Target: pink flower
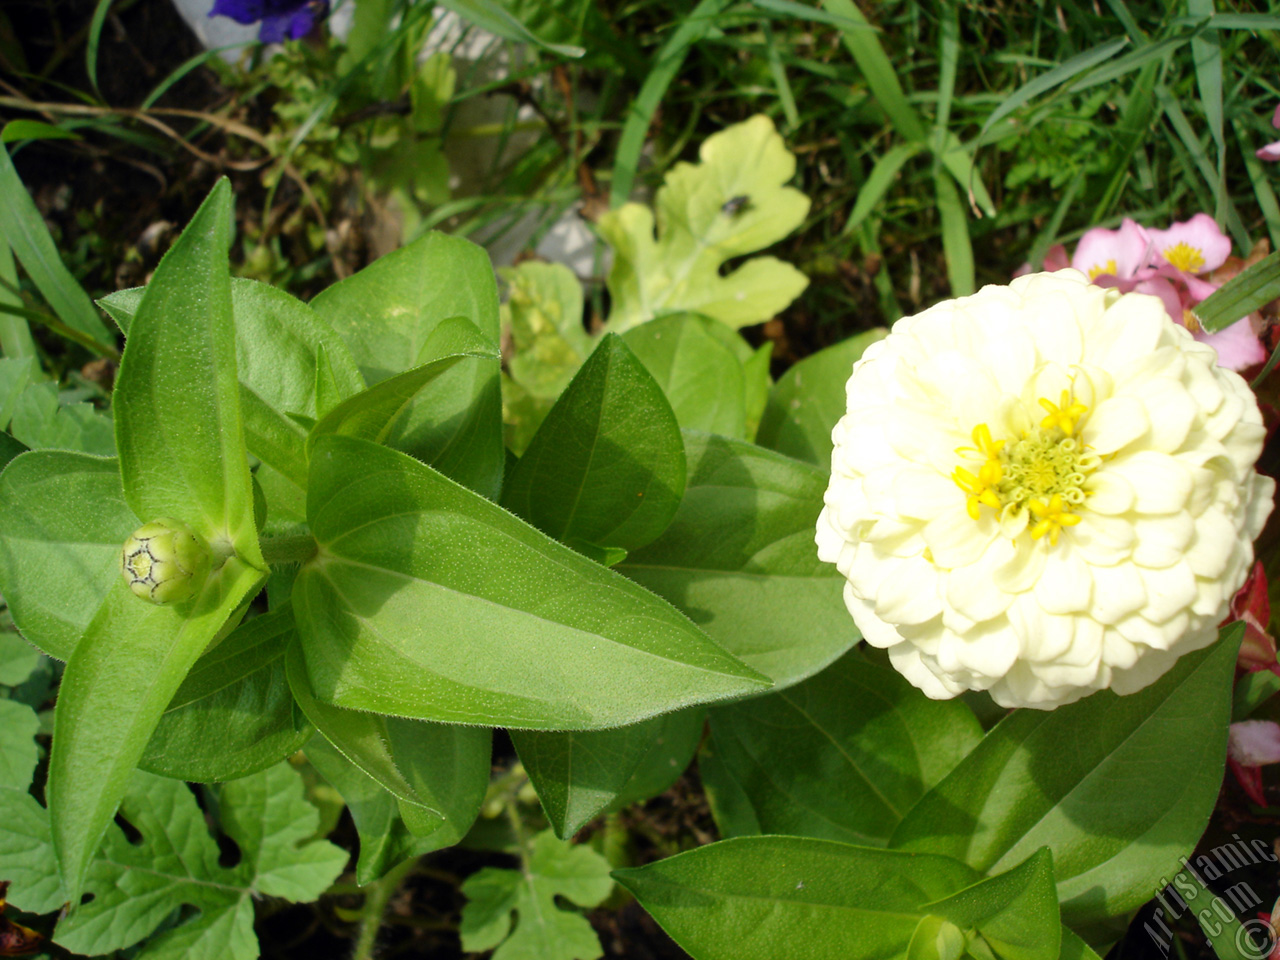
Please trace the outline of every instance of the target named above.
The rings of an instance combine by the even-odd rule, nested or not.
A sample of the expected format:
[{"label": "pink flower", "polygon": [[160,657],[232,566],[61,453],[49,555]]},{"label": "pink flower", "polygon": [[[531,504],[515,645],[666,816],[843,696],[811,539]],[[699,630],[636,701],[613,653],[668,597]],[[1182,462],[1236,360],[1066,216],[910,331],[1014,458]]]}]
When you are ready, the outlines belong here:
[{"label": "pink flower", "polygon": [[1231,251],[1231,240],[1219,230],[1214,220],[1206,214],[1198,213],[1185,222],[1172,224],[1167,230],[1152,229],[1147,232],[1155,252],[1157,266],[1170,266],[1183,278],[1193,279],[1198,275],[1217,269],[1225,262]]},{"label": "pink flower", "polygon": [[1150,256],[1150,242],[1145,229],[1129,218],[1125,218],[1118,231],[1094,227],[1082,236],[1071,259],[1071,267],[1083,273],[1096,283],[1100,277],[1109,277],[1122,282],[1141,279],[1146,270]]},{"label": "pink flower", "polygon": [[1251,800],[1261,806],[1267,806],[1262,783],[1261,766],[1280,762],[1280,725],[1268,720],[1247,720],[1229,725],[1228,765]]},{"label": "pink flower", "polygon": [[[1256,151],[1256,155],[1259,159],[1267,161],[1275,161],[1280,160],[1280,140],[1267,145]],[[1272,123],[1273,127],[1280,128],[1280,105],[1278,105],[1272,119]]]}]

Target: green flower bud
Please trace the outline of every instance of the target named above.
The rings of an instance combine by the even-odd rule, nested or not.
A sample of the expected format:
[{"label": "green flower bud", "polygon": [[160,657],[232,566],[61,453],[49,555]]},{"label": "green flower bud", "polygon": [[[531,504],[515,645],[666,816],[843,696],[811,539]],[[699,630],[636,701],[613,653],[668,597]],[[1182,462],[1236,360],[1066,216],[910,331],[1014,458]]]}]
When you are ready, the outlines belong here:
[{"label": "green flower bud", "polygon": [[140,598],[158,604],[180,603],[194,596],[206,578],[211,564],[211,550],[205,541],[184,524],[168,518],[159,518],[137,529],[124,544],[121,557],[121,571],[132,592]]}]

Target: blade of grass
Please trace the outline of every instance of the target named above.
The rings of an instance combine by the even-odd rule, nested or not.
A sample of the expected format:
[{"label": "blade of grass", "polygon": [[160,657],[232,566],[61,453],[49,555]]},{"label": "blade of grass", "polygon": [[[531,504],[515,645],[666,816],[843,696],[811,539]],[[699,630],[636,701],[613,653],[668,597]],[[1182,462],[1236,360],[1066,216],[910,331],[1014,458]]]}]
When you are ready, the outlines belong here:
[{"label": "blade of grass", "polygon": [[1239,118],[1232,118],[1232,128],[1241,149],[1240,155],[1244,162],[1260,209],[1264,217],[1273,249],[1280,249],[1280,204],[1270,184],[1268,174],[1257,157],[1246,127]]},{"label": "blade of grass", "polygon": [[852,0],[822,0],[823,7],[852,23],[840,27],[843,42],[853,57],[869,86],[873,96],[889,117],[895,129],[906,141],[920,141],[926,138],[926,128],[919,115],[907,99],[896,72],[878,39],[877,34]]},{"label": "blade of grass", "polygon": [[101,100],[101,95],[97,79],[97,69],[98,51],[101,33],[107,15],[114,0],[98,0],[91,19],[86,39],[86,69],[91,86]]},{"label": "blade of grass", "polygon": [[937,206],[941,220],[941,230],[948,275],[952,296],[958,297],[973,294],[975,286],[974,257],[968,227],[966,210],[955,184],[946,172],[939,170],[934,175]]},{"label": "blade of grass", "polygon": [[616,152],[611,184],[610,204],[613,209],[621,206],[629,198],[650,124],[661,99],[683,63],[691,47],[708,33],[718,16],[733,0],[701,0],[659,51],[647,77],[627,112],[627,117]]},{"label": "blade of grass", "polygon": [[[1225,181],[1226,149],[1223,110],[1223,73],[1220,40],[1214,33],[1206,31],[1198,34],[1191,40],[1192,57],[1196,75],[1201,104],[1217,150],[1217,160],[1213,185],[1215,196],[1215,218],[1220,226],[1225,222],[1228,200]],[[1215,12],[1215,0],[1187,0],[1187,11],[1194,16],[1212,17]]]},{"label": "blade of grass", "polygon": [[1223,329],[1280,296],[1280,250],[1247,268],[1193,308],[1193,314],[1204,329],[1212,332]]},{"label": "blade of grass", "polygon": [[898,144],[885,153],[874,165],[870,174],[860,189],[852,212],[842,231],[844,235],[851,235],[872,212],[888,190],[902,167],[909,159],[925,149],[925,145],[921,143]]},{"label": "blade of grass", "polygon": [[800,125],[800,119],[792,89],[773,34],[772,28],[768,20],[764,19],[761,24],[768,64],[778,95],[779,102],[787,121],[787,130],[792,131]]},{"label": "blade of grass", "polygon": [[841,29],[872,29],[864,20],[855,20],[790,0],[752,0],[756,8],[784,17],[831,25]]},{"label": "blade of grass", "polygon": [[1086,180],[1086,171],[1082,168],[1067,186],[1049,220],[1037,235],[1031,246],[1028,258],[1033,270],[1039,271],[1043,268],[1045,256],[1056,238],[1067,213]]},{"label": "blade of grass", "polygon": [[1111,61],[1076,81],[1066,88],[1068,93],[1076,93],[1104,83],[1108,83],[1136,69],[1148,67],[1153,61],[1166,61],[1178,50],[1189,42],[1190,36],[1176,36],[1153,42]]},{"label": "blade of grass", "polygon": [[1122,111],[1115,138],[1117,146],[1113,156],[1108,158],[1112,175],[1088,221],[1096,225],[1107,218],[1118,201],[1128,178],[1131,158],[1145,139],[1153,122],[1156,106],[1154,91],[1162,66],[1162,61],[1150,60],[1144,66],[1127,99]]},{"label": "blade of grass", "polygon": [[942,154],[940,158],[943,167],[952,175],[956,182],[967,194],[970,208],[987,216],[995,216],[995,205],[981,180],[975,176],[975,167],[972,155],[953,133],[947,132]]},{"label": "blade of grass", "polygon": [[151,107],[175,84],[192,71],[196,69],[226,51],[238,49],[255,45],[251,43],[239,43],[210,49],[191,57],[168,74],[148,95],[139,106],[139,110],[147,110]]},{"label": "blade of grass", "polygon": [[0,146],[0,230],[31,279],[62,322],[68,327],[113,350],[114,345],[106,327],[98,317],[88,295],[63,264],[43,219],[18,175],[7,150]]},{"label": "blade of grass", "polygon": [[938,100],[935,118],[933,146],[936,166],[944,149],[955,88],[960,47],[959,34],[958,5],[944,5],[944,10],[939,22],[939,65]]}]

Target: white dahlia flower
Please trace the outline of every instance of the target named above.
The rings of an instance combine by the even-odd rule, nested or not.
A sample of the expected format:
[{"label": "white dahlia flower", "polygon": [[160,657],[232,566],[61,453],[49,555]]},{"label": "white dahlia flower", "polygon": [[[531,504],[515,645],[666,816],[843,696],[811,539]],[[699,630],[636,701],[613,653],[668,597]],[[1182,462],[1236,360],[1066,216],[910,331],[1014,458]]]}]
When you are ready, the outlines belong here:
[{"label": "white dahlia flower", "polygon": [[932,698],[950,698],[968,689],[988,690],[999,705],[1051,709],[1107,687],[1127,695],[1164,675],[1179,655],[1208,645],[1253,562],[1252,544],[1271,511],[1274,482],[1254,471],[1265,434],[1255,398],[1239,375],[1216,366],[1214,351],[1171,322],[1157,297],[1098,288],[1075,270],[1032,275],[936,306],[897,323],[888,337],[868,348],[847,383],[848,411],[835,428],[831,479],[817,528],[819,555],[846,576],[845,601],[866,641],[887,651],[895,668]]}]

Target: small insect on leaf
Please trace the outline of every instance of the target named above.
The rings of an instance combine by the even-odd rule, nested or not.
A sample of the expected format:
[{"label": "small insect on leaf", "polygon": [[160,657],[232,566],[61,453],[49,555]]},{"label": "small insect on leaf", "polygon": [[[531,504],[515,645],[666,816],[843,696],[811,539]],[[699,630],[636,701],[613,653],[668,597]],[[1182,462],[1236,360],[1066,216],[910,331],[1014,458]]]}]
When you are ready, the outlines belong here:
[{"label": "small insect on leaf", "polygon": [[735,218],[748,211],[752,208],[750,197],[746,195],[737,195],[732,197],[722,205],[721,212],[728,217]]}]

